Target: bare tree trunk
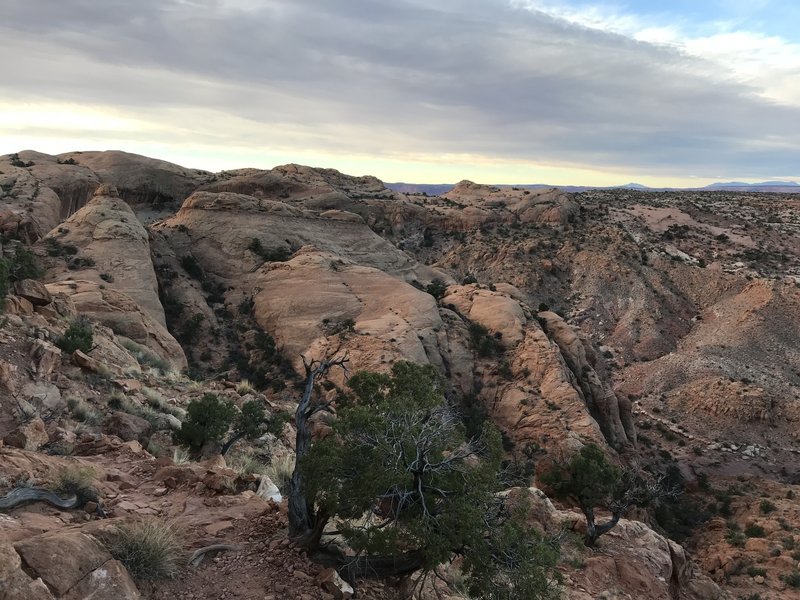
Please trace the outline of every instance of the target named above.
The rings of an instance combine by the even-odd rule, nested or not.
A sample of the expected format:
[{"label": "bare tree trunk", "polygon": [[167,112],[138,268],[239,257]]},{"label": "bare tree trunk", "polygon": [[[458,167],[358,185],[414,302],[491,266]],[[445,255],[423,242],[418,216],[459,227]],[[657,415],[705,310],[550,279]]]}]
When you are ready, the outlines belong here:
[{"label": "bare tree trunk", "polygon": [[586,519],[586,523],[585,546],[593,548],[598,538],[606,533],[616,526],[622,516],[622,512],[612,512],[612,518],[603,524],[598,525],[595,521],[594,511],[592,507],[587,507],[581,506],[581,509]]},{"label": "bare tree trunk", "polygon": [[336,359],[324,359],[317,361],[304,362],[306,374],[304,391],[295,413],[296,441],[295,449],[296,455],[295,467],[289,483],[288,502],[289,534],[308,550],[312,551],[319,547],[320,541],[328,516],[314,508],[313,501],[306,497],[301,464],[311,445],[311,431],[309,420],[315,413],[328,409],[328,403],[312,403],[315,380],[319,377],[324,377],[333,366],[345,367],[347,356]]},{"label": "bare tree trunk", "polygon": [[223,445],[221,448],[220,453],[223,456],[225,456],[232,446],[239,440],[246,436],[244,432],[237,432],[232,435]]}]

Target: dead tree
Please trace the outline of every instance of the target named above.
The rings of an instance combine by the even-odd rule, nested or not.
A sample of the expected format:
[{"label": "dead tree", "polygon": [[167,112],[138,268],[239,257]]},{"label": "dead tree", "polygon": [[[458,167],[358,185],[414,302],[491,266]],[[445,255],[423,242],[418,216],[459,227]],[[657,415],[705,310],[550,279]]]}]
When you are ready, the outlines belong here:
[{"label": "dead tree", "polygon": [[325,377],[332,368],[338,367],[345,370],[349,360],[346,353],[338,357],[307,360],[304,356],[305,383],[303,394],[295,412],[296,442],[295,448],[296,458],[295,468],[289,483],[288,503],[289,535],[312,552],[318,547],[328,517],[316,509],[312,502],[307,498],[302,473],[301,462],[311,445],[311,436],[310,419],[316,414],[323,411],[330,411],[330,402],[313,401],[315,381]]}]

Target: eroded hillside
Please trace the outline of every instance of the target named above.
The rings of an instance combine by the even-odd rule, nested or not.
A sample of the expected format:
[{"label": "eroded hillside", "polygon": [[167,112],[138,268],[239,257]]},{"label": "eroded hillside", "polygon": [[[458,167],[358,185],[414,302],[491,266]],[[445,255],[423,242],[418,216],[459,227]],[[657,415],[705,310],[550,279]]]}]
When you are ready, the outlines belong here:
[{"label": "eroded hillside", "polygon": [[[42,265],[41,279],[14,282],[0,335],[0,438],[8,440],[0,470],[8,490],[23,474],[45,482],[64,459],[94,466],[108,516],[159,515],[182,520],[192,546],[232,541],[246,549],[203,569],[205,582],[259,571],[258,592],[323,594],[313,579],[319,570],[291,549],[278,514],[259,493],[260,474],[235,472],[223,463],[174,465],[170,431],[180,427],[189,402],[210,391],[241,404],[255,398],[273,413],[294,410],[303,358],[348,353],[351,370],[388,370],[398,359],[434,365],[447,380],[447,395],[469,422],[487,417],[502,428],[508,463],[534,484],[532,468],[595,442],[615,460],[670,474],[684,489],[681,503],[661,512],[640,513],[594,551],[579,549],[560,565],[571,598],[712,598],[766,592],[792,598],[794,528],[800,524],[791,495],[800,475],[796,462],[800,391],[800,200],[790,195],[719,192],[560,191],[495,188],[464,182],[440,197],[394,193],[376,179],[293,165],[210,174],[124,153],[71,153],[56,157],[24,151],[0,160],[0,224],[6,256],[22,243]],[[97,534],[107,521],[63,512],[35,504],[5,512],[12,531],[0,543],[46,545],[53,535]],[[292,456],[293,430],[288,423],[280,435],[265,434],[238,457],[268,463],[276,456]],[[94,345],[88,353],[65,353],[54,344],[80,314],[93,321]],[[73,597],[81,587],[54,588],[43,571],[27,569],[13,576],[26,587],[42,577],[41,597]],[[281,548],[280,569],[312,574],[272,578],[258,567],[265,535],[270,549]],[[576,513],[551,507],[542,508],[550,521],[575,522]],[[333,400],[345,386],[345,375],[337,371],[324,391]],[[765,531],[739,543],[734,533],[756,523]],[[147,597],[168,597],[173,589],[139,585]],[[186,572],[178,580],[203,598],[195,576]],[[774,510],[752,511],[766,493]],[[229,586],[226,598],[257,594]],[[371,598],[396,592],[367,586]],[[651,539],[649,559],[640,550],[643,538]],[[230,507],[230,518],[205,507]],[[130,469],[130,481],[108,473]],[[118,584],[131,592],[123,567]]]}]

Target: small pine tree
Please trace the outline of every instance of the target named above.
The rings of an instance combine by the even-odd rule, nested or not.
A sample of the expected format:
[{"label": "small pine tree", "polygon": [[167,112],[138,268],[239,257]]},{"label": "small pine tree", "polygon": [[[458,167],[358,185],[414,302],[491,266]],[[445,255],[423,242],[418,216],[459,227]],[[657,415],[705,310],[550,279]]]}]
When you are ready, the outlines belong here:
[{"label": "small pine tree", "polygon": [[79,350],[84,353],[89,353],[93,347],[93,335],[91,323],[86,318],[80,318],[72,322],[64,334],[56,341],[56,345],[67,354],[71,354],[77,350]]}]

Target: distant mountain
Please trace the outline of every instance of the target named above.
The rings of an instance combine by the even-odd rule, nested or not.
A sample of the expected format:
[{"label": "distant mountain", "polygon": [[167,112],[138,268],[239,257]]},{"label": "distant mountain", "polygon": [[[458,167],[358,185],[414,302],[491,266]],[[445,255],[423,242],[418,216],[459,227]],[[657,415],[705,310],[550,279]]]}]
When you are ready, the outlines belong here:
[{"label": "distant mountain", "polygon": [[723,182],[711,184],[705,188],[717,188],[722,187],[726,188],[731,187],[787,187],[795,187],[800,186],[797,182],[791,181],[786,182],[784,181],[766,181],[758,183],[734,182]]},{"label": "distant mountain", "polygon": [[[702,187],[677,188],[673,187],[650,187],[639,183],[633,182],[618,186],[582,186],[535,184],[494,184],[494,187],[530,189],[557,188],[563,191],[572,193],[593,190],[620,189],[657,192],[662,191],[729,191],[752,192],[791,193],[800,193],[800,183],[792,181],[768,181],[753,183],[733,181],[715,183]],[[445,194],[453,188],[456,184],[424,184],[402,183],[385,183],[386,187],[396,192],[412,194],[426,194],[430,196]]]}]

